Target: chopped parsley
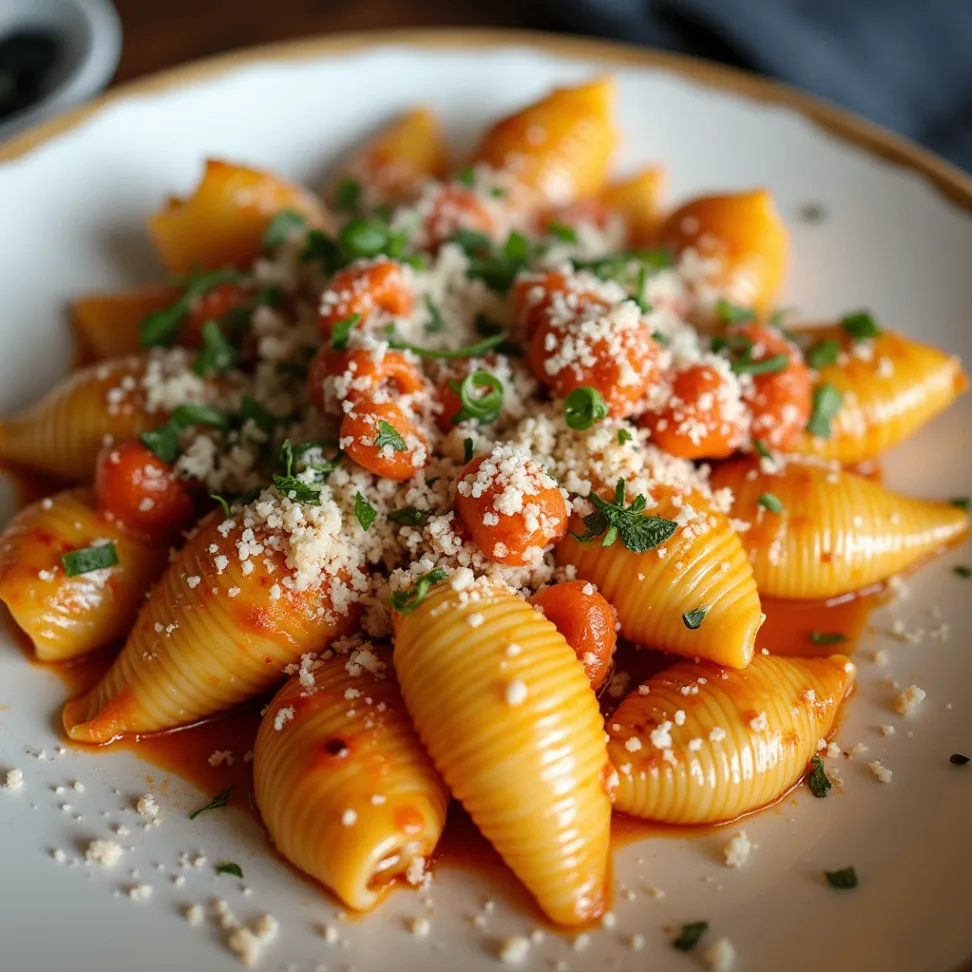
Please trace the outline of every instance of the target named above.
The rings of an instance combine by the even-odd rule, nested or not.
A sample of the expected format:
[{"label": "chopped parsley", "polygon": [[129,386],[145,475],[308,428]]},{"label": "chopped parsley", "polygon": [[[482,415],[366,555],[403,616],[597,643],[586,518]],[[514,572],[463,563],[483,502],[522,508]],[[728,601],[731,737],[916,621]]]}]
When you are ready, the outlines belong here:
[{"label": "chopped parsley", "polygon": [[171,346],[175,343],[193,302],[221,284],[240,280],[242,275],[238,270],[224,268],[190,277],[183,294],[170,306],[151,313],[140,322],[139,329],[140,345],[144,348]]},{"label": "chopped parsley", "polygon": [[193,368],[194,373],[199,376],[204,376],[212,372],[223,374],[231,370],[236,366],[237,358],[236,351],[224,335],[218,323],[214,321],[207,321],[202,325],[201,334],[203,345],[197,355]]},{"label": "chopped parsley", "polygon": [[377,512],[360,492],[356,492],[353,511],[355,516],[363,530],[367,531],[374,521],[377,516]]},{"label": "chopped parsley", "polygon": [[273,432],[280,420],[262,405],[251,395],[243,395],[238,415],[238,419],[242,424],[249,420],[253,421],[260,430],[269,435]]},{"label": "chopped parsley", "polygon": [[411,589],[394,592],[391,596],[391,605],[393,609],[402,614],[410,614],[425,600],[431,587],[448,577],[448,572],[442,568],[436,568],[418,579]]},{"label": "chopped parsley", "polygon": [[181,430],[169,421],[156,429],[140,433],[139,440],[158,458],[170,466],[179,457],[181,444],[180,439]]},{"label": "chopped parsley", "polygon": [[333,350],[341,351],[346,348],[351,332],[361,320],[362,316],[360,313],[353,313],[348,317],[336,322],[333,327],[331,337],[331,346]]},{"label": "chopped parsley", "polygon": [[967,497],[954,497],[949,500],[949,504],[954,507],[967,511],[970,509],[970,498],[966,496]]},{"label": "chopped parsley", "polygon": [[820,203],[807,203],[800,208],[799,213],[800,218],[805,222],[814,224],[822,222],[826,217],[827,214],[824,206]]},{"label": "chopped parsley", "polygon": [[852,889],[858,887],[858,878],[854,866],[849,866],[833,871],[824,871],[824,875],[829,885],[835,889],[844,890]]},{"label": "chopped parsley", "polygon": [[636,249],[634,250],[620,251],[603,257],[590,260],[572,260],[573,265],[576,270],[588,270],[596,276],[606,280],[622,281],[626,278],[631,280],[632,272],[645,269],[652,274],[673,265],[672,253],[664,249]]},{"label": "chopped parsley", "polygon": [[753,441],[753,446],[758,455],[763,458],[772,459],[773,457],[772,453],[761,440],[757,439]]},{"label": "chopped parsley", "polygon": [[446,330],[445,322],[439,309],[427,293],[424,297],[424,303],[428,313],[429,318],[425,325],[424,329],[426,333],[440,333]]},{"label": "chopped parsley", "polygon": [[225,862],[216,865],[215,870],[216,874],[219,875],[228,874],[243,879],[243,873],[241,868],[238,864],[231,862]]},{"label": "chopped parsley", "polygon": [[620,447],[633,440],[632,432],[626,428],[622,428],[618,430],[617,437],[617,442]]},{"label": "chopped parsley", "polygon": [[825,772],[822,759],[815,755],[810,762],[810,769],[805,778],[806,783],[815,798],[822,798],[826,797],[827,793],[831,788],[832,784]]},{"label": "chopped parsley", "polygon": [[970,757],[960,753],[953,753],[949,758],[949,762],[954,765],[967,765],[970,761]]},{"label": "chopped parsley", "polygon": [[383,450],[386,446],[390,446],[394,452],[406,452],[408,448],[402,436],[391,424],[384,420],[378,420],[378,432],[374,444],[379,450]]},{"label": "chopped parsley", "polygon": [[193,820],[201,814],[217,809],[226,807],[231,793],[233,789],[233,784],[219,793],[207,804],[201,807],[189,814],[189,819]]},{"label": "chopped parsley", "polygon": [[700,921],[698,922],[684,924],[679,935],[672,942],[672,946],[677,950],[686,952],[692,950],[698,943],[701,938],[706,932],[709,926],[707,921]]},{"label": "chopped parsley", "polygon": [[460,184],[468,188],[474,187],[475,183],[475,171],[473,166],[467,165],[458,170],[455,175],[455,181]]},{"label": "chopped parsley", "polygon": [[347,213],[355,213],[360,205],[362,193],[362,185],[355,179],[342,179],[335,187],[335,207],[337,211]]},{"label": "chopped parsley", "polygon": [[321,504],[321,487],[299,479],[293,474],[294,452],[289,440],[285,440],[281,448],[280,459],[284,469],[284,473],[273,475],[272,481],[275,488],[283,495],[295,501],[317,506]]},{"label": "chopped parsley", "polygon": [[757,499],[757,503],[760,507],[764,508],[773,513],[778,514],[782,512],[784,508],[782,501],[775,495],[768,492],[763,492]]},{"label": "chopped parsley", "polygon": [[613,546],[619,535],[626,549],[639,553],[655,548],[670,538],[678,528],[675,521],[651,515],[642,515],[647,505],[646,497],[640,494],[628,507],[624,507],[626,486],[625,480],[621,478],[617,483],[613,501],[606,501],[592,491],[587,498],[596,510],[582,520],[586,529],[584,535],[570,534],[579,542],[589,542],[603,535],[602,547]]},{"label": "chopped parsley", "polygon": [[554,237],[559,240],[571,244],[577,244],[577,238],[576,229],[558,219],[553,219],[549,221],[546,230],[546,235]]},{"label": "chopped parsley", "polygon": [[229,431],[232,424],[232,414],[224,409],[206,405],[185,403],[177,406],[172,413],[169,421],[181,429],[199,425],[203,425],[216,428],[224,434]]},{"label": "chopped parsley", "polygon": [[811,435],[818,438],[829,438],[831,434],[831,422],[841,408],[842,398],[840,391],[832,385],[825,383],[814,389],[812,401],[812,412],[807,428]]},{"label": "chopped parsley", "polygon": [[106,543],[71,551],[60,556],[67,577],[73,577],[85,574],[93,571],[118,565],[120,561],[113,541]]},{"label": "chopped parsley", "polygon": [[685,627],[691,630],[697,630],[701,625],[709,609],[707,605],[701,605],[696,609],[682,613],[682,619]]},{"label": "chopped parsley", "polygon": [[837,632],[823,632],[814,630],[810,632],[810,639],[814,644],[823,645],[842,643],[848,640],[844,634]]},{"label": "chopped parsley", "polygon": [[427,523],[431,515],[431,511],[419,509],[413,506],[409,506],[401,509],[390,512],[386,515],[388,520],[400,525],[421,527]]},{"label": "chopped parsley", "polygon": [[594,388],[587,386],[583,386],[573,390],[567,395],[564,408],[566,424],[575,431],[585,431],[608,416],[609,409],[602,395]]},{"label": "chopped parsley", "polygon": [[716,312],[719,318],[723,323],[732,324],[739,324],[752,322],[757,318],[754,309],[736,305],[722,298],[717,301],[716,308]]},{"label": "chopped parsley", "polygon": [[261,250],[268,251],[276,249],[286,241],[290,234],[306,225],[306,218],[301,214],[293,210],[285,209],[275,215],[266,228],[261,241]]},{"label": "chopped parsley", "polygon": [[840,322],[840,326],[855,342],[880,337],[882,332],[869,312],[863,310],[844,316]]},{"label": "chopped parsley", "polygon": [[972,568],[966,565],[958,565],[953,568],[953,573],[957,576],[964,579],[972,578]]},{"label": "chopped parsley", "polygon": [[[462,408],[451,417],[451,424],[456,425],[469,420],[475,420],[483,424],[493,423],[499,416],[502,408],[504,387],[500,380],[486,371],[474,371],[460,381],[449,381],[449,386],[460,398]],[[473,397],[473,390],[476,386],[489,389],[484,395]]]},{"label": "chopped parsley", "polygon": [[824,340],[812,346],[807,355],[807,361],[811,368],[818,370],[836,363],[841,351],[840,344],[835,340]]}]

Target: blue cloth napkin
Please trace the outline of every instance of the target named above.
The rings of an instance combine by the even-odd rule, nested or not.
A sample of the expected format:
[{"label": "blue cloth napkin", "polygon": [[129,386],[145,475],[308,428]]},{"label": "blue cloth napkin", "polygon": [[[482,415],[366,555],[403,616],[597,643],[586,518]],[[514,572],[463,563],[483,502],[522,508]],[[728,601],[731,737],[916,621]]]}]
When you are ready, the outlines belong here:
[{"label": "blue cloth napkin", "polygon": [[549,16],[573,31],[621,39],[726,62],[772,76],[840,104],[929,147],[972,172],[972,2],[968,0],[543,0]]}]

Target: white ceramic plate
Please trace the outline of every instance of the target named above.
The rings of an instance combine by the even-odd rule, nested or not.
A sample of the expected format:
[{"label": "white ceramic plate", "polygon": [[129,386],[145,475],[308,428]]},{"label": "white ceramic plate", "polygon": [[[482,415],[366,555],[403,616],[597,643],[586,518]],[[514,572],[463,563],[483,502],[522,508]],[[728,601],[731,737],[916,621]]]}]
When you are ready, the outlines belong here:
[{"label": "white ceramic plate", "polygon": [[[784,303],[816,316],[868,305],[883,321],[972,359],[972,225],[968,184],[936,160],[816,106],[818,117],[908,164],[892,165],[817,126],[790,106],[800,99],[721,72],[682,65],[675,72],[644,54],[596,43],[452,35],[433,44],[320,42],[263,59],[245,58],[120,98],[74,127],[0,167],[3,256],[0,262],[0,413],[31,401],[65,370],[71,354],[63,311],[72,294],[152,279],[157,272],[143,231],[144,217],[167,192],[185,190],[195,181],[204,155],[218,154],[276,169],[314,184],[337,153],[395,111],[424,100],[442,112],[458,145],[467,144],[484,123],[548,89],[610,68],[621,80],[622,168],[658,159],[670,167],[673,199],[705,189],[768,185],[793,228],[793,267]],[[972,750],[972,588],[950,570],[970,554],[959,548],[909,581],[910,598],[875,614],[859,649],[860,690],[846,711],[838,740],[846,751],[861,742],[867,753],[838,761],[847,792],[817,801],[803,789],[744,825],[756,847],[744,868],[729,870],[721,859],[730,832],[647,841],[617,853],[616,878],[632,894],[616,896],[616,926],[592,931],[586,950],[573,948],[574,936],[548,932],[531,950],[524,967],[541,970],[688,970],[697,960],[671,950],[669,929],[702,918],[736,945],[739,970],[750,972],[952,972],[972,953],[972,842],[968,838],[972,768],[949,765],[949,753]],[[269,911],[281,921],[281,934],[263,957],[266,969],[450,972],[497,968],[496,945],[508,935],[531,933],[538,921],[495,875],[442,869],[427,898],[400,891],[363,921],[335,918],[335,904],[275,858],[253,818],[235,809],[189,821],[186,813],[210,796],[123,751],[58,755],[57,712],[65,692],[60,677],[28,663],[10,639],[0,641],[0,770],[22,768],[26,786],[0,796],[0,967],[11,972],[230,970],[239,969],[212,922],[192,929],[178,913],[182,906],[222,896],[241,919]],[[886,462],[891,485],[922,496],[951,496],[972,490],[968,437],[972,400],[967,398]],[[77,862],[84,845],[120,822],[132,829],[123,863],[111,871]],[[910,646],[883,635],[895,618],[930,631],[945,621],[952,637]],[[893,714],[891,679],[925,688],[928,699],[910,720]],[[149,788],[160,799],[162,824],[142,831],[132,800]],[[822,870],[854,864],[862,885],[849,894],[827,888]],[[251,895],[211,868],[220,859],[241,863]],[[865,765],[879,757],[894,771],[890,785],[878,784]],[[798,210],[819,201],[829,215],[819,224],[800,223]],[[428,938],[410,935],[405,922],[422,914],[431,918]],[[124,889],[140,882],[153,886],[151,901],[131,901]],[[313,929],[320,921],[336,924],[340,941],[330,944]],[[471,921],[487,898],[498,902],[482,928]],[[177,866],[182,852],[209,859],[200,869]],[[887,648],[886,664],[871,661],[876,648]],[[72,863],[56,863],[52,849],[62,848]],[[645,936],[643,951],[629,945],[634,934]]]}]

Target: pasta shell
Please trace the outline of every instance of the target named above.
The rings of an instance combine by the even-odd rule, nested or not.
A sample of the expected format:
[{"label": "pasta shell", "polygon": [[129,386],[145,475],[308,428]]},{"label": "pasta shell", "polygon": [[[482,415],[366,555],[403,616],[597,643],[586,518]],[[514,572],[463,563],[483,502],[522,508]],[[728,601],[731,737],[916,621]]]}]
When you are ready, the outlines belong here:
[{"label": "pasta shell", "polygon": [[[714,489],[729,488],[733,493],[733,516],[751,526],[741,536],[760,592],[767,596],[786,598],[825,598],[864,589],[909,568],[967,532],[969,513],[948,503],[913,499],[895,493],[861,476],[816,462],[790,460],[776,473],[763,472],[757,459],[742,458],[720,465],[713,473],[711,484]],[[757,502],[766,493],[777,499],[783,508],[777,514]]]},{"label": "pasta shell", "polygon": [[[578,577],[592,581],[617,612],[622,636],[638,645],[742,668],[750,662],[762,616],[756,582],[738,536],[727,518],[700,495],[684,498],[659,487],[651,492],[657,505],[644,513],[684,524],[661,546],[639,554],[627,549],[620,540],[604,548],[601,537],[582,544],[569,534],[556,547],[557,563],[574,565]],[[683,614],[704,610],[702,622],[691,629]],[[583,534],[584,526],[576,516],[570,524],[571,533]]]},{"label": "pasta shell", "polygon": [[274,175],[222,161],[208,160],[203,177],[190,199],[168,199],[164,208],[150,216],[148,227],[150,235],[166,268],[178,273],[229,266],[245,269],[259,256],[262,236],[273,217],[285,209],[297,211],[316,224],[323,222],[323,214],[317,200],[307,191]]},{"label": "pasta shell", "polygon": [[616,86],[612,78],[602,78],[576,87],[558,89],[539,101],[498,122],[487,132],[476,154],[476,160],[510,172],[524,185],[536,190],[552,205],[564,205],[576,199],[599,194],[603,187],[610,160],[617,140],[614,118]]},{"label": "pasta shell", "polygon": [[484,586],[460,593],[443,584],[412,613],[398,619],[394,658],[406,705],[421,738],[446,783],[487,838],[553,921],[574,926],[598,916],[606,905],[611,804],[602,717],[582,666],[555,626],[508,589]]},{"label": "pasta shell", "polygon": [[[293,676],[274,698],[261,723],[253,753],[255,800],[275,845],[289,861],[328,887],[348,906],[361,911],[373,908],[397,878],[417,883],[443,829],[449,794],[412,728],[391,669],[390,652],[380,654],[367,648],[349,655],[334,655],[306,676]],[[359,662],[366,656],[367,668]]]},{"label": "pasta shell", "polygon": [[696,294],[703,305],[714,304],[716,297],[722,297],[735,304],[754,308],[763,314],[769,310],[782,283],[788,257],[788,233],[775,207],[772,195],[764,188],[739,193],[699,197],[691,200],[667,216],[658,230],[658,241],[681,254],[692,253],[682,261],[683,269],[696,286]]},{"label": "pasta shell", "polygon": [[107,437],[119,440],[133,437],[162,423],[166,417],[162,412],[151,414],[146,412],[143,390],[138,386],[127,390],[121,386],[125,379],[140,379],[145,372],[145,358],[127,357],[85,367],[72,373],[31,408],[0,423],[0,460],[52,474],[70,482],[90,482],[93,478],[97,455]]},{"label": "pasta shell", "polygon": [[332,639],[354,627],[355,615],[335,613],[325,590],[313,589],[298,592],[281,583],[289,574],[282,553],[267,547],[261,555],[250,559],[253,569],[247,574],[236,552],[242,530],[238,526],[223,535],[215,513],[206,519],[168,568],[145,603],[120,655],[105,676],[86,694],[64,706],[63,723],[70,738],[80,742],[107,743],[120,736],[152,733],[188,725],[216,714],[275,686],[284,668],[305,653],[323,650]]},{"label": "pasta shell", "polygon": [[816,385],[829,384],[841,393],[841,406],[831,422],[829,436],[825,438],[805,434],[797,450],[850,465],[871,459],[906,439],[950,406],[969,384],[958,359],[929,346],[888,331],[883,331],[879,337],[853,345],[841,327],[814,328],[813,333],[816,341],[837,340],[844,352],[839,362],[819,369]]},{"label": "pasta shell", "polygon": [[843,656],[803,659],[758,655],[745,670],[732,670],[706,663],[681,662],[657,675],[627,697],[608,721],[609,753],[620,777],[616,809],[636,816],[674,824],[710,824],[728,821],[771,803],[801,779],[821,739],[831,733],[839,707],[854,682],[854,666]]},{"label": "pasta shell", "polygon": [[623,217],[627,226],[629,245],[636,246],[644,245],[652,240],[660,219],[660,199],[666,179],[666,171],[660,167],[651,167],[640,172],[628,179],[609,185],[601,195],[601,201],[608,210],[619,214]]},{"label": "pasta shell", "polygon": [[153,312],[172,305],[181,295],[179,287],[155,286],[120,293],[94,294],[76,299],[71,306],[71,322],[87,361],[100,361],[136,353],[142,350],[139,333],[141,321]]},{"label": "pasta shell", "polygon": [[342,167],[342,173],[347,177],[358,179],[382,200],[399,201],[414,193],[423,181],[444,178],[448,167],[448,153],[440,120],[430,108],[417,107],[398,117],[350,155]]},{"label": "pasta shell", "polygon": [[[31,640],[40,661],[55,662],[74,658],[126,636],[150,586],[160,576],[168,561],[166,549],[126,534],[119,525],[95,511],[91,490],[64,491],[46,500],[32,504],[18,513],[0,536],[0,597],[21,629]],[[60,555],[107,541],[114,543],[119,564],[68,578]]]}]

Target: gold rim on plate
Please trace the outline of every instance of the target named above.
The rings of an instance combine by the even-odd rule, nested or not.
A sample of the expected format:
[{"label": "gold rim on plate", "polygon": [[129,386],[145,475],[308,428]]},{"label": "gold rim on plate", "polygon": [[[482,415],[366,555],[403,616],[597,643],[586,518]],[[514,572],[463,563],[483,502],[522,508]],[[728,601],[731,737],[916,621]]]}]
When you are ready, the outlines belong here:
[{"label": "gold rim on plate", "polygon": [[612,41],[556,35],[538,31],[495,29],[408,29],[383,31],[343,33],[258,46],[185,64],[118,86],[86,105],[37,125],[0,146],[0,164],[25,155],[79,125],[106,106],[138,96],[154,94],[206,80],[260,61],[288,61],[347,55],[386,44],[433,49],[478,49],[526,45],[553,54],[603,61],[608,65],[642,65],[678,74],[705,86],[735,92],[750,98],[784,106],[798,112],[833,135],[891,163],[917,172],[954,204],[972,213],[972,179],[953,165],[908,140],[836,106],[782,84],[740,70],[679,55]]}]

